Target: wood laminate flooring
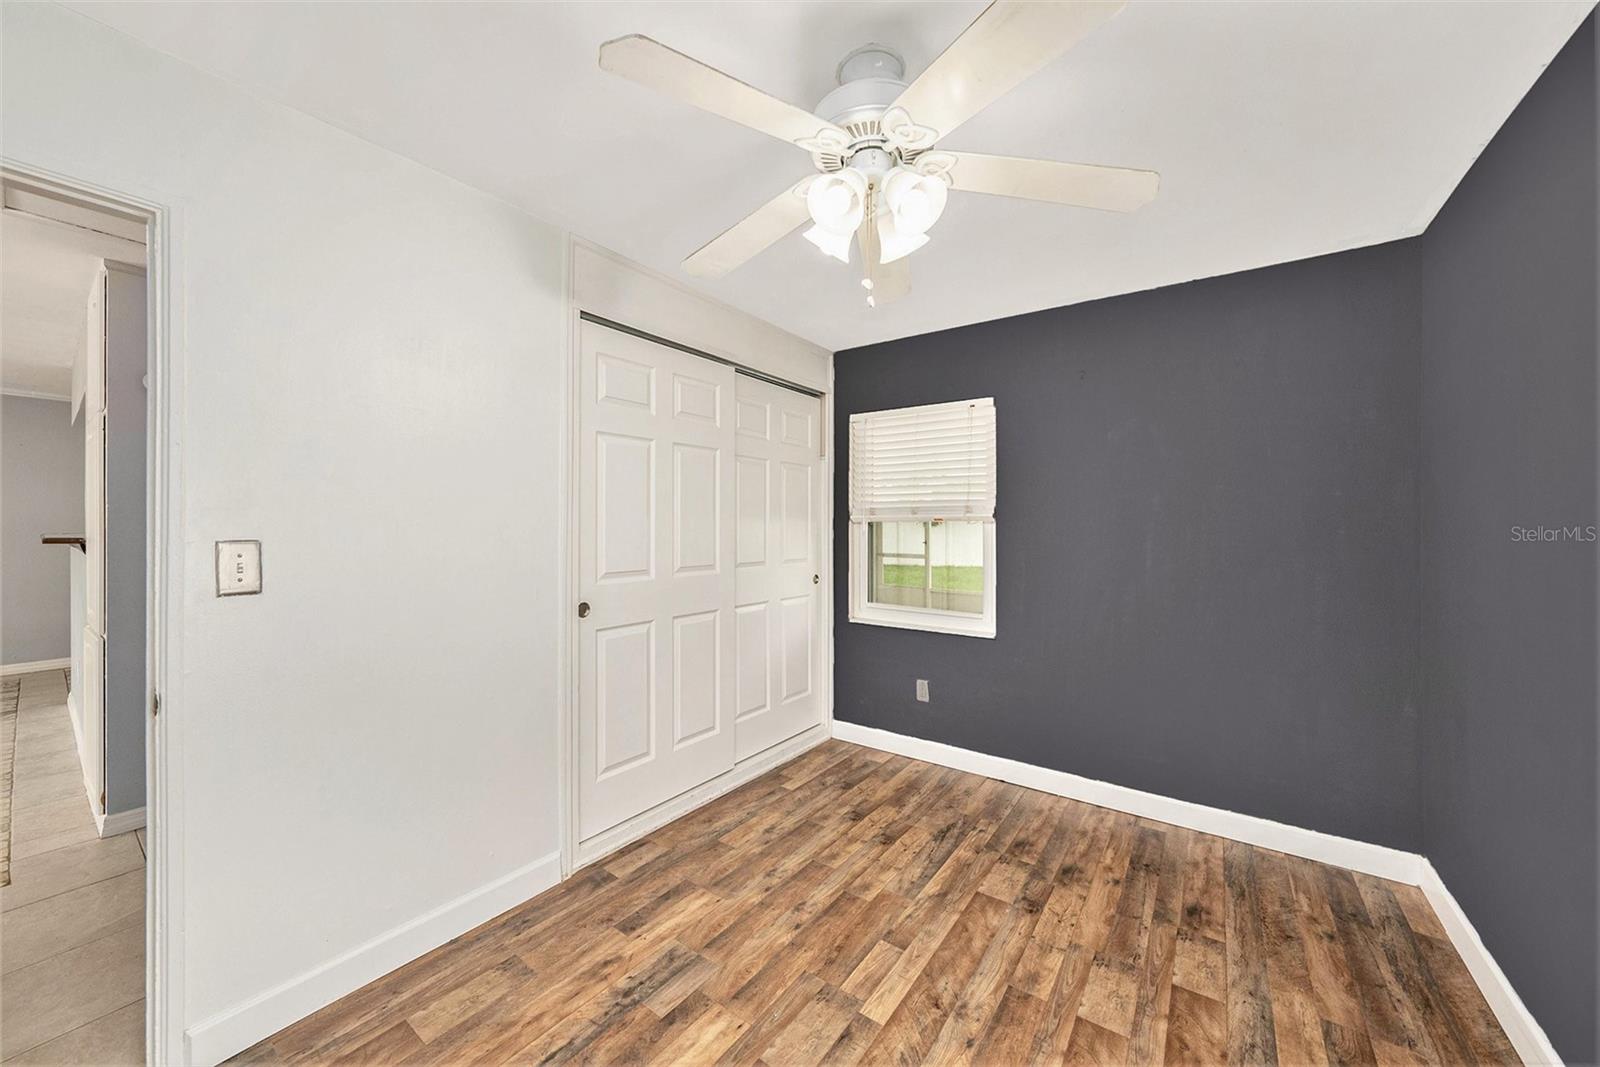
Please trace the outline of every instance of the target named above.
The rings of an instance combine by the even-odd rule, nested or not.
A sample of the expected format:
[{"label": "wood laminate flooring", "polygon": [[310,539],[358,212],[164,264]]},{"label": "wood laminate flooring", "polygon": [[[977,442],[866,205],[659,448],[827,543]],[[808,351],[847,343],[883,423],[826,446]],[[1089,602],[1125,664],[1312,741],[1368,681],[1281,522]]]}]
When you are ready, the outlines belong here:
[{"label": "wood laminate flooring", "polygon": [[0,889],[0,1061],[5,1065],[79,1064],[100,1067],[130,1067],[144,1063],[144,918],[145,860],[143,830],[101,839],[86,791],[68,706],[68,683],[64,670],[52,670],[21,675],[0,686],[0,695],[17,702],[12,775],[0,781],[10,813],[10,884]]},{"label": "wood laminate flooring", "polygon": [[238,1062],[804,1064],[904,1063],[1450,1064],[1518,1062],[1504,1034],[1418,889],[833,740],[577,873],[565,883],[340,1000],[241,1054]]}]

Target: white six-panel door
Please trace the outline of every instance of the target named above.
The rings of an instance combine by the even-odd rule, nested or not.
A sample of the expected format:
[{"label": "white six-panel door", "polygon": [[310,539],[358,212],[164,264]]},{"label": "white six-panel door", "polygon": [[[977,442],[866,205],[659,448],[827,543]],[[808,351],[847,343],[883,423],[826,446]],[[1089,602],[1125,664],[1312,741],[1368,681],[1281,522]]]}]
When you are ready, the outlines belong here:
[{"label": "white six-panel door", "polygon": [[579,837],[585,840],[731,769],[735,761],[734,408],[733,368],[585,321],[580,331],[579,466],[579,596],[588,613],[578,620]]},{"label": "white six-panel door", "polygon": [[820,454],[821,400],[742,375],[736,383],[736,631],[737,693],[735,733],[738,759],[743,760],[823,720],[822,635],[820,572],[823,461]]}]

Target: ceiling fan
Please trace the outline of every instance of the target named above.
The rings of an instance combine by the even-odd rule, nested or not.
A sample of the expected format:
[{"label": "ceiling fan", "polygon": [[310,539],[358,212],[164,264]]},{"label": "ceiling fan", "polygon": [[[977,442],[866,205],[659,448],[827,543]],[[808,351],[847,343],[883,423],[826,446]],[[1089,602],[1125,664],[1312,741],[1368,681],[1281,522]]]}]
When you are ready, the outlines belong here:
[{"label": "ceiling fan", "polygon": [[910,291],[908,254],[925,245],[952,189],[1117,211],[1133,211],[1155,197],[1160,177],[1153,171],[937,150],[933,147],[963,122],[1034,74],[1116,13],[1125,0],[996,0],[908,86],[901,57],[887,45],[869,44],[850,52],[838,66],[837,85],[811,114],[645,36],[633,34],[604,43],[598,54],[601,68],[807,150],[818,172],[788,188],[691,255],[682,264],[691,275],[719,278],[810,220],[805,237],[825,253],[849,264],[852,238],[859,247],[868,306],[883,303]]}]

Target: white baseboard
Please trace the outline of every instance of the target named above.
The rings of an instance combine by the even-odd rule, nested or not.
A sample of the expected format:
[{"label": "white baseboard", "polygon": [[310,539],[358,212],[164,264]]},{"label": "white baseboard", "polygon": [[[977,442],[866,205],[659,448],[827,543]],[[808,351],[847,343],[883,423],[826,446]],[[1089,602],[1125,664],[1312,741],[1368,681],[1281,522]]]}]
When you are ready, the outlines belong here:
[{"label": "white baseboard", "polygon": [[62,658],[0,665],[0,677],[18,675],[51,670],[68,668],[71,664],[70,658]]},{"label": "white baseboard", "polygon": [[829,739],[829,725],[824,722],[737,763],[732,769],[617,826],[579,842],[575,857],[575,866],[580,868],[593,862],[697,808]]},{"label": "white baseboard", "polygon": [[1418,885],[1423,862],[1421,855],[1300,828],[1266,819],[1186,801],[939,743],[836,720],[833,725],[834,738],[993,778],[1096,805],[1409,884]]},{"label": "white baseboard", "polygon": [[101,839],[144,828],[146,824],[146,807],[141,807],[127,811],[95,815]]},{"label": "white baseboard", "polygon": [[1429,861],[1423,859],[1420,887],[1519,1056],[1525,1064],[1560,1065],[1562,1061],[1542,1028],[1528,1010]]},{"label": "white baseboard", "polygon": [[186,1033],[189,1062],[207,1067],[218,1063],[305,1016],[548,889],[560,881],[560,853],[552,853],[391,930],[245,1002],[218,1013],[190,1027]]}]

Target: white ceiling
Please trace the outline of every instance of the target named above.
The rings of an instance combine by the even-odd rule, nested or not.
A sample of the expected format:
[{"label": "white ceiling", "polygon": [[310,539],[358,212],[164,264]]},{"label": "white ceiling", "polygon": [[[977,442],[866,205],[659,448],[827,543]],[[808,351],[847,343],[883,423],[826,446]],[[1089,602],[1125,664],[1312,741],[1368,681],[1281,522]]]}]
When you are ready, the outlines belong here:
[{"label": "white ceiling", "polygon": [[86,342],[88,297],[103,258],[143,262],[143,246],[94,231],[7,209],[0,211],[0,389],[66,398],[71,390],[73,361]]},{"label": "white ceiling", "polygon": [[73,1],[69,5],[169,53],[453,176],[824,346],[837,349],[1415,235],[1424,228],[1475,157],[1593,4],[1588,0],[1534,3],[1134,2],[1101,30],[949,137],[946,148],[1157,169],[1164,179],[1157,202],[1130,216],[959,193],[913,262],[914,292],[898,304],[867,310],[853,270],[831,262],[794,234],[725,279],[698,282],[678,271],[680,259],[810,170],[803,152],[600,72],[597,45],[622,33],[643,32],[785,99],[810,107],[832,87],[836,61],[866,40],[902,50],[913,76],[983,8],[981,2],[547,3],[153,3]]}]

